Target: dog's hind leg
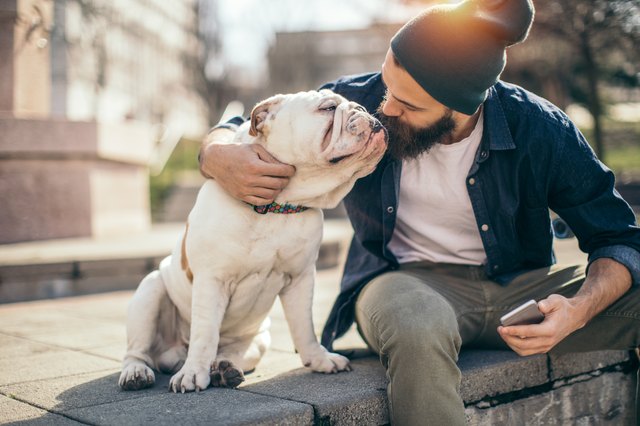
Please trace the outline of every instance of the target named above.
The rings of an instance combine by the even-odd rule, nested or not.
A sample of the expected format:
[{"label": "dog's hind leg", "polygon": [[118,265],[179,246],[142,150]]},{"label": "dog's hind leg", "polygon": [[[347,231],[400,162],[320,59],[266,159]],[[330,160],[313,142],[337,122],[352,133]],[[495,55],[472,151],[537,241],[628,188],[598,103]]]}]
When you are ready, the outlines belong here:
[{"label": "dog's hind leg", "polygon": [[162,373],[169,374],[173,374],[180,370],[184,364],[187,356],[187,346],[180,344],[176,344],[159,355],[157,360],[158,368]]},{"label": "dog's hind leg", "polygon": [[180,370],[186,361],[190,329],[189,331],[190,324],[181,318],[176,307],[173,304],[162,311],[159,322],[161,337],[161,347],[158,348],[156,362],[158,369],[165,374],[173,374]]},{"label": "dog's hind leg", "polygon": [[155,376],[152,368],[156,365],[153,356],[154,346],[157,346],[161,337],[158,332],[158,320],[162,305],[168,302],[168,296],[160,273],[156,270],[147,275],[141,282],[137,289],[129,306],[127,318],[127,352],[123,361],[123,368],[119,380],[120,387],[125,390],[137,390],[152,386],[155,382]]}]

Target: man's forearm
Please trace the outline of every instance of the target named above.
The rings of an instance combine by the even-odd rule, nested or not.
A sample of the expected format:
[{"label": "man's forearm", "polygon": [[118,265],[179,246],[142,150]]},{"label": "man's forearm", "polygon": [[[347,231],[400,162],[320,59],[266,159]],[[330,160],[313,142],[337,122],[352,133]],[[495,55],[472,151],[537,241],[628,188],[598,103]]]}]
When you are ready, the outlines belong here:
[{"label": "man's forearm", "polygon": [[234,131],[227,128],[216,128],[206,135],[201,145],[198,157],[199,165],[199,169],[202,175],[207,178],[213,178],[212,174],[207,170],[211,168],[206,163],[205,158],[211,158],[211,155],[207,155],[207,151],[215,148],[216,147],[211,145],[221,145],[230,144],[233,140],[235,133]]},{"label": "man's forearm", "polygon": [[613,259],[605,258],[600,258],[591,263],[585,282],[575,296],[569,300],[582,315],[584,323],[579,326],[583,326],[594,317],[616,301],[631,287],[632,281],[631,275],[626,267]]}]

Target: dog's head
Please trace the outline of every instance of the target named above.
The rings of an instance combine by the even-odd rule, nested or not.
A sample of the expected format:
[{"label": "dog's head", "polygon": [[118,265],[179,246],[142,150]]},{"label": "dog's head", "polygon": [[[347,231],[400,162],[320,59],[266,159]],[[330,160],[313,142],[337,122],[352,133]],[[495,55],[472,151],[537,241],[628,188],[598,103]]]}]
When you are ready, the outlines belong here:
[{"label": "dog's head", "polygon": [[368,113],[362,106],[328,90],[322,90],[286,95],[277,95],[261,102],[253,109],[248,133],[253,139],[253,143],[260,143],[279,161],[295,166],[296,172],[276,201],[300,204],[310,207],[329,208],[335,207],[350,190],[357,179],[372,172],[385,151],[387,139],[386,132],[378,120]]}]

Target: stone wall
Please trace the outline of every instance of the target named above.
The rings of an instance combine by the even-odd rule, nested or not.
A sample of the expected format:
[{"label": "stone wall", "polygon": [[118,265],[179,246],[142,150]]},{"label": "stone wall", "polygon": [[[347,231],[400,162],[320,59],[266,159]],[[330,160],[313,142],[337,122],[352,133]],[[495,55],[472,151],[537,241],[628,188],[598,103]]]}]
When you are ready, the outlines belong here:
[{"label": "stone wall", "polygon": [[148,231],[150,225],[147,165],[154,139],[150,127],[140,123],[101,124],[94,122],[73,122],[65,120],[41,120],[0,117],[0,198],[3,204],[0,214],[0,244],[66,237],[98,237]]}]

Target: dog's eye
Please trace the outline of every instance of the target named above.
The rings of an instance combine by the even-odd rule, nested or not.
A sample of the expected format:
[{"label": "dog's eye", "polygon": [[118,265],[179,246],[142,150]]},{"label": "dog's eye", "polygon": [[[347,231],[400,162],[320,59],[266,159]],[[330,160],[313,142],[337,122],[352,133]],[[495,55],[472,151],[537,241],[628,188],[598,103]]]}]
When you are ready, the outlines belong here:
[{"label": "dog's eye", "polygon": [[337,105],[333,104],[325,106],[318,108],[322,111],[335,111],[337,107]]}]

